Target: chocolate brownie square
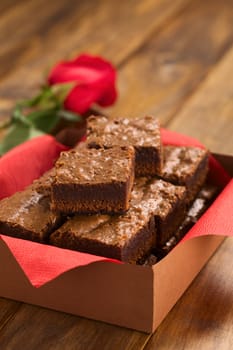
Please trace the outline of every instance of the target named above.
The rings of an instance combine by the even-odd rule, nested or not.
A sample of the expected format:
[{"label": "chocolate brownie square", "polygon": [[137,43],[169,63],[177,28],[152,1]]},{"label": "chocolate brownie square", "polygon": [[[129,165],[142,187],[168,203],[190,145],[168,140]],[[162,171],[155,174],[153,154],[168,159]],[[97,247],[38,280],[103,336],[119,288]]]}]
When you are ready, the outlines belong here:
[{"label": "chocolate brownie square", "polygon": [[155,254],[160,260],[162,258],[170,252],[183,237],[195,224],[201,216],[208,208],[211,204],[217,195],[219,190],[216,186],[205,184],[198,194],[194,200],[187,213],[183,221],[180,225],[178,229],[174,231],[172,237],[168,239],[166,243],[161,247],[156,249]]},{"label": "chocolate brownie square", "polygon": [[52,212],[50,209],[50,197],[48,191],[37,191],[35,184],[30,186],[23,191],[16,193],[10,197],[1,200],[0,205],[0,232],[3,234],[24,239],[40,242],[46,242],[49,234],[58,227],[61,221],[61,217],[59,213]]},{"label": "chocolate brownie square", "polygon": [[134,147],[136,157],[135,170],[136,176],[152,176],[161,174],[163,157],[160,133],[160,126],[158,120],[151,116],[146,116],[142,118],[136,119],[119,118],[112,120],[105,117],[90,116],[87,121],[87,142],[89,147],[98,148],[110,148],[117,145],[123,146],[130,145]]},{"label": "chocolate brownie square", "polygon": [[129,209],[127,213],[120,216],[110,217],[106,220],[104,215],[90,216],[76,216],[71,218],[50,236],[50,243],[57,246],[89,253],[116,259],[130,263],[134,263],[143,256],[148,254],[154,244],[155,235],[154,232],[154,222],[153,218],[145,217],[140,210]]},{"label": "chocolate brownie square", "polygon": [[135,156],[133,147],[114,147],[110,149],[99,149],[77,148],[68,152],[63,152],[55,165],[56,172],[51,190],[51,200],[53,209],[67,214],[74,213],[121,213],[126,211],[129,206],[130,195],[134,179],[134,158]]},{"label": "chocolate brownie square", "polygon": [[163,180],[168,181],[176,185],[186,186],[187,192],[187,199],[189,204],[194,198],[200,190],[204,183],[208,172],[208,163],[209,153],[206,149],[202,149],[197,147],[188,147],[168,146],[164,146],[164,164],[161,177]]},{"label": "chocolate brownie square", "polygon": [[180,224],[185,214],[184,209],[184,197],[185,189],[160,180],[149,180],[145,178],[137,178],[132,192],[129,210],[125,214],[118,216],[75,216],[71,218],[50,236],[50,243],[60,247],[66,248],[117,259],[129,263],[136,263],[148,255],[155,246],[164,244],[174,228]]},{"label": "chocolate brownie square", "polygon": [[186,191],[185,187],[181,186],[176,186],[168,182],[162,180],[154,179],[147,185],[147,189],[143,199],[147,201],[147,205],[150,205],[153,209],[154,218],[157,231],[156,247],[160,247],[164,245],[172,236],[183,220],[185,216],[186,212]]},{"label": "chocolate brownie square", "polygon": [[132,191],[131,207],[125,214],[117,216],[97,215],[86,216],[82,215],[77,215],[71,218],[50,236],[50,243],[57,246],[89,253],[116,259],[130,263],[135,263],[140,259],[149,253],[149,252],[155,244],[156,236],[155,232],[154,217],[151,209],[143,199],[144,191],[144,187],[140,185]]}]

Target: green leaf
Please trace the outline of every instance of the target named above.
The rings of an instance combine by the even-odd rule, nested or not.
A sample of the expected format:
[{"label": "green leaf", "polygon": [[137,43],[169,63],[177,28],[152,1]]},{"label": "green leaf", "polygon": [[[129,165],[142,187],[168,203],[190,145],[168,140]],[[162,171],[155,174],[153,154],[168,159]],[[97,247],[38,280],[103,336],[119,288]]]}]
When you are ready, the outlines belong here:
[{"label": "green leaf", "polygon": [[29,135],[28,140],[39,136],[45,135],[47,133],[41,132],[43,131],[37,129],[33,127],[30,127],[29,130]]},{"label": "green leaf", "polygon": [[21,109],[25,107],[33,107],[39,104],[44,94],[43,89],[42,92],[41,92],[37,95],[30,99],[22,100],[18,102],[16,106]]},{"label": "green leaf", "polygon": [[41,92],[34,97],[33,98],[20,101],[17,103],[16,108],[18,108],[22,111],[24,108],[37,107],[48,109],[53,108],[58,108],[62,106],[63,100],[61,103],[51,87],[47,85],[46,85],[41,88]]},{"label": "green leaf", "polygon": [[46,110],[41,110],[35,111],[31,113],[27,116],[27,118],[33,126],[34,127],[46,133],[50,133],[55,127],[58,123],[60,119],[60,117],[57,112],[59,112],[55,109],[44,109]]},{"label": "green leaf", "polygon": [[58,108],[62,106],[64,102],[65,99],[73,87],[75,83],[71,82],[67,83],[63,83],[55,84],[51,86],[47,85],[42,86],[41,91],[39,94],[32,98],[27,100],[23,100],[18,103],[17,106],[22,109],[22,108],[29,107],[39,107],[47,109]]},{"label": "green leaf", "polygon": [[8,122],[4,122],[0,127],[6,129],[6,134],[0,145],[0,154],[3,154],[12,148],[19,144],[36,136],[42,135],[45,133],[51,133],[56,127],[60,120],[64,120],[72,124],[83,120],[81,116],[69,111],[62,109],[64,101],[70,91],[76,83],[72,82],[70,83],[57,84],[50,86],[47,85],[43,86],[39,94],[32,98],[27,100],[23,100],[17,103],[12,113],[11,118]]},{"label": "green leaf", "polygon": [[35,137],[43,135],[44,133],[37,129],[33,127],[24,124],[20,122],[15,122],[8,130],[8,131],[4,138],[0,144],[0,154],[2,155],[11,149],[19,144],[23,143],[23,142]]},{"label": "green leaf", "polygon": [[29,120],[23,115],[21,110],[20,107],[16,106],[14,110],[13,109],[12,118],[12,122],[15,123],[20,122],[22,124],[29,126],[31,126],[30,120]]},{"label": "green leaf", "polygon": [[83,118],[79,115],[69,111],[61,109],[57,113],[59,116],[61,118],[71,122],[79,122],[83,120]]}]

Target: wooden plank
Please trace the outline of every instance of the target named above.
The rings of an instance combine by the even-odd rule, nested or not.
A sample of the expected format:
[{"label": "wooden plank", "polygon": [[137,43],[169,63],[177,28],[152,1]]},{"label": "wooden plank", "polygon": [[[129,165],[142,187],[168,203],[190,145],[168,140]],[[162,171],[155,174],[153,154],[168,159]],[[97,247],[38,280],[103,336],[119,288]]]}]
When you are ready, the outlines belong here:
[{"label": "wooden plank", "polygon": [[199,90],[193,95],[190,98],[176,117],[169,125],[172,130],[176,130],[198,138],[208,147],[214,152],[225,153],[233,155],[233,81],[232,77],[233,75],[233,47],[232,47],[209,77],[203,83]]},{"label": "wooden plank", "polygon": [[170,120],[180,108],[182,104],[203,80],[226,51],[233,41],[233,32],[232,28],[233,18],[233,4],[232,0],[219,1],[217,0],[205,1],[199,0],[191,3],[179,16],[168,23],[159,34],[155,33],[135,55],[120,69],[119,78],[119,83],[120,97],[117,104],[113,107],[109,109],[105,112],[113,116],[117,115],[138,116],[146,113],[158,116],[164,125]]},{"label": "wooden plank", "polygon": [[21,303],[16,301],[13,301],[2,298],[0,298],[0,332],[6,325],[16,313],[19,309],[21,305]]},{"label": "wooden plank", "polygon": [[[73,2],[71,7],[69,2],[62,0],[58,2],[49,2],[45,0],[35,0],[27,4],[23,3],[1,19],[0,26],[0,40],[4,41],[0,51],[1,57],[6,50],[6,47],[15,47],[19,41],[24,41],[24,45],[30,47],[35,39],[34,46],[38,45],[39,49],[43,49],[43,61],[48,62],[48,58],[60,59],[67,54],[72,54],[72,51],[82,51],[89,50],[94,53],[99,53],[104,54],[116,64],[123,59],[142,43],[146,35],[157,29],[167,20],[188,3],[187,1],[179,0],[171,4],[169,0],[159,1],[147,0],[142,3],[135,0],[130,0],[126,2],[122,2],[121,7],[116,1],[101,0],[97,1]],[[32,13],[37,13],[37,18],[33,21],[29,20]],[[7,34],[13,40],[5,40]],[[37,57],[37,51],[33,57]],[[59,51],[58,55],[54,54]]]},{"label": "wooden plank", "polygon": [[233,271],[233,262],[232,258],[233,252],[233,238],[228,238],[212,258],[180,300],[171,311],[152,337],[145,348],[145,350],[159,349],[174,350],[172,349],[205,350],[219,349],[228,350],[232,349],[233,339],[233,295],[232,291]]},{"label": "wooden plank", "polygon": [[[7,20],[3,17],[0,22],[4,21],[1,30],[5,32],[3,48],[1,54],[0,74],[2,82],[0,89],[0,103],[1,115],[7,114],[16,99],[28,97],[38,89],[38,85],[43,82],[43,73],[51,65],[67,56],[71,56],[81,52],[89,52],[93,54],[100,54],[118,64],[136,50],[152,32],[156,31],[182,8],[187,5],[188,0],[180,0],[173,2],[166,0],[155,1],[151,0],[140,2],[133,0],[122,2],[120,6],[116,1],[101,0],[97,1],[73,2],[71,7],[69,2],[63,0],[59,1],[59,10],[56,9],[57,2],[46,2],[46,0],[35,0],[30,6],[34,6],[31,13],[27,7],[23,7],[20,12],[15,12]],[[26,22],[43,1],[45,1],[44,9],[41,15],[39,9],[35,20],[35,24],[27,24],[24,30],[21,29],[19,35],[11,35],[5,40],[9,28],[16,32],[15,23]],[[43,17],[45,10],[47,16]]]},{"label": "wooden plank", "polygon": [[7,11],[13,6],[15,5],[15,0],[1,0],[0,5],[0,15],[1,17],[3,13]]},{"label": "wooden plank", "polygon": [[18,312],[9,324],[0,333],[0,341],[2,349],[17,349],[22,348],[26,350],[37,349],[83,349],[94,350],[99,349],[103,350],[107,349],[116,350],[122,349],[133,350],[143,348],[146,341],[149,336],[146,334],[106,324],[53,311],[25,304]]},{"label": "wooden plank", "polygon": [[[58,23],[60,18],[66,14],[68,18],[71,12],[72,14],[72,6],[67,6],[67,2],[62,0],[58,2],[49,2],[45,0],[37,0],[31,1],[15,2],[14,6],[10,8],[10,10],[5,13],[0,13],[0,40],[1,44],[0,49],[0,78],[7,74],[11,73],[20,66],[21,63],[28,59],[30,60],[33,53],[36,54],[35,50],[36,48],[33,41],[36,45],[38,38],[42,38],[47,32],[48,28],[52,27],[54,21]],[[31,15],[37,13],[37,20],[31,20]]]}]

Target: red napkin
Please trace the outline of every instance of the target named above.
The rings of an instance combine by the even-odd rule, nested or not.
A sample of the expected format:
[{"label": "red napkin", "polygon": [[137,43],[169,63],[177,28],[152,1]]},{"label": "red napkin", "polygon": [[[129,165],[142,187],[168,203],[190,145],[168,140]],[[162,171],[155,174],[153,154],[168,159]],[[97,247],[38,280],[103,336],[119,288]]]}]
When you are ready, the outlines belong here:
[{"label": "red napkin", "polygon": [[67,147],[55,141],[53,137],[49,135],[46,135],[35,138],[16,147],[0,158],[0,199],[11,195],[17,191],[23,190],[27,185],[31,184],[33,180],[41,176],[46,171],[50,169],[62,150],[67,150]]},{"label": "red napkin", "polygon": [[[106,261],[114,263],[121,263],[115,260],[106,258],[59,248],[19,239],[8,237],[3,234],[0,237],[5,243],[33,286],[39,287],[55,278],[61,274],[71,269],[82,266],[101,261]],[[44,136],[29,141],[24,144],[19,146],[0,159],[0,197],[2,198],[22,189],[45,171],[52,167],[54,161],[65,147],[57,142],[50,136]],[[210,172],[215,175],[215,179],[220,185],[225,186],[221,193],[212,205],[185,237],[184,240],[203,235],[214,235],[233,236],[232,193],[233,195],[233,181],[219,163],[211,156],[210,165]],[[203,147],[197,140],[166,130],[162,129],[163,144],[182,145],[189,145]]]}]

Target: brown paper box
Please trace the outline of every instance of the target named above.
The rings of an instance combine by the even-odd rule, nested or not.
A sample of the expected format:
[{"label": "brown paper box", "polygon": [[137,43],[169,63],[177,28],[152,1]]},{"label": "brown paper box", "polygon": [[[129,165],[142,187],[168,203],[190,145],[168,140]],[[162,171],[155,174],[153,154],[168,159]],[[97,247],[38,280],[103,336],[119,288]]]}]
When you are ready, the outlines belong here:
[{"label": "brown paper box", "polygon": [[[0,273],[1,279],[0,292],[1,296],[73,314],[103,321],[147,332],[153,332],[158,326],[214,252],[225,238],[221,236],[203,236],[188,240],[180,244],[158,263],[152,267],[123,264],[115,264],[107,262],[100,262],[77,268],[63,274],[57,278],[39,288],[32,286],[2,240],[0,240]],[[228,156],[214,155],[232,175],[233,169],[229,167],[233,160],[233,157]]]}]

